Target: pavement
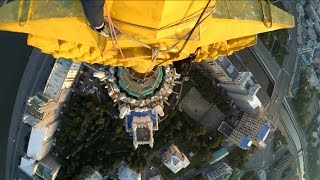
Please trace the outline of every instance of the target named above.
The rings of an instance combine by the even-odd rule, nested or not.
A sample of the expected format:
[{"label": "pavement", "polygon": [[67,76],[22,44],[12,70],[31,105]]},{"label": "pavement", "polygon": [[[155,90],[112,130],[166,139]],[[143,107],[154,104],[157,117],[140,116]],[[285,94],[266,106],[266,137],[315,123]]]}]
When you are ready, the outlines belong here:
[{"label": "pavement", "polygon": [[18,167],[20,163],[20,159],[25,153],[23,149],[25,142],[25,137],[31,132],[31,127],[27,125],[22,122],[22,118],[25,111],[25,103],[28,97],[34,95],[39,92],[42,92],[45,86],[47,80],[52,69],[54,62],[54,57],[47,55],[43,54],[37,49],[35,47],[29,59],[29,61],[23,75],[16,98],[11,120],[8,142],[7,150],[6,169],[6,180],[19,179],[29,179]]},{"label": "pavement", "polygon": [[209,103],[200,93],[195,87],[192,87],[179,104],[179,109],[181,109],[193,119],[201,123],[207,130],[211,130],[218,129],[219,126],[223,120],[224,120],[225,116],[216,105],[212,104]]},{"label": "pavement", "polygon": [[253,171],[251,170],[257,171],[263,169],[261,170],[266,170],[272,165],[274,161],[273,154],[273,142],[274,138],[273,134],[270,134],[266,140],[266,143],[267,145],[265,149],[258,149],[257,152],[251,155],[248,160],[244,165],[244,169],[242,170],[249,171]]},{"label": "pavement", "polygon": [[[274,58],[270,57],[270,52],[263,46],[262,42],[258,41],[257,45],[250,48],[250,50],[257,60],[267,73],[268,77],[275,81],[273,92],[271,98],[272,102],[268,110],[270,115],[275,119],[276,123],[280,120],[286,129],[296,147],[296,153],[294,154],[297,158],[297,162],[300,168],[300,175],[303,180],[303,178],[309,179],[307,175],[304,171],[308,169],[307,162],[308,162],[307,155],[307,141],[304,132],[297,122],[296,119],[297,119],[292,104],[288,103],[287,93],[290,82],[294,69],[295,64],[297,60],[297,28],[293,28],[288,30],[289,35],[292,39],[292,43],[288,41],[287,46],[289,50],[289,54],[285,58],[284,62],[280,70],[275,63]],[[297,14],[295,7],[291,1],[284,1],[284,5],[289,9],[291,9],[292,14],[295,15]],[[281,111],[279,114],[279,109]]]},{"label": "pavement", "polygon": [[210,103],[205,99],[202,96],[198,90],[194,87],[192,87],[179,104],[179,109],[181,109],[185,112],[193,119],[197,121],[200,121],[204,114],[208,111],[210,107]]},{"label": "pavement", "polygon": [[[292,146],[288,146],[296,157],[298,161],[296,161],[299,166],[301,179],[304,173],[306,179],[309,179],[306,172],[306,174],[303,172],[308,169],[307,164],[308,164],[307,153],[307,141],[303,130],[296,121],[297,117],[293,109],[287,94],[291,79],[297,59],[297,28],[292,28],[288,30],[291,41],[288,41],[287,46],[289,53],[285,58],[282,66],[279,66],[274,58],[262,42],[258,40],[257,44],[254,46],[234,54],[242,61],[246,63],[252,56],[259,65],[261,69],[256,65],[251,65],[255,63],[248,63],[244,65],[251,70],[257,80],[261,85],[263,89],[268,91],[268,84],[266,79],[262,74],[263,72],[274,85],[272,92],[270,105],[268,107],[269,115],[274,119],[274,123],[288,134]],[[283,1],[285,6],[290,10],[293,15],[297,14],[294,3],[293,1]]]}]

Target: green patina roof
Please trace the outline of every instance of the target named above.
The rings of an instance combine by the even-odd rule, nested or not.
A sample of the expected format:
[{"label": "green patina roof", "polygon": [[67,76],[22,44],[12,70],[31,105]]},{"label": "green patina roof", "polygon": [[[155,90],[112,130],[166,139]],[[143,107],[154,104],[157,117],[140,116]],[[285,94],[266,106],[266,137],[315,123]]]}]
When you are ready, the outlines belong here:
[{"label": "green patina roof", "polygon": [[119,80],[118,81],[119,87],[130,95],[137,98],[144,98],[148,96],[152,96],[157,88],[159,87],[162,81],[164,74],[163,76],[163,71],[162,67],[158,67],[158,68],[154,70],[154,74],[152,76],[145,78],[144,82],[139,82],[135,81],[135,78],[133,74],[127,69],[119,67],[117,75]]}]

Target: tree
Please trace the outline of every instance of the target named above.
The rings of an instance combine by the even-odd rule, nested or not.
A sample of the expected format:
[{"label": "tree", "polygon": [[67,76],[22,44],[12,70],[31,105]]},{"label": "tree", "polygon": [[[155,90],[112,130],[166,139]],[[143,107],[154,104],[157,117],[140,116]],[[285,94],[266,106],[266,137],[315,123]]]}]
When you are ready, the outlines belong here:
[{"label": "tree", "polygon": [[86,178],[88,176],[94,173],[94,169],[90,166],[86,165],[88,166],[84,166],[75,178],[77,180],[82,180]]},{"label": "tree", "polygon": [[105,119],[101,117],[97,119],[96,124],[96,125],[100,126],[99,125],[101,126],[104,125],[105,121]]},{"label": "tree", "polygon": [[241,178],[241,180],[259,180],[259,179],[256,172],[254,171],[247,171]]},{"label": "tree", "polygon": [[173,121],[175,122],[175,126],[174,126],[176,130],[181,130],[181,129],[183,125],[182,121],[179,119],[175,120],[177,121]]}]

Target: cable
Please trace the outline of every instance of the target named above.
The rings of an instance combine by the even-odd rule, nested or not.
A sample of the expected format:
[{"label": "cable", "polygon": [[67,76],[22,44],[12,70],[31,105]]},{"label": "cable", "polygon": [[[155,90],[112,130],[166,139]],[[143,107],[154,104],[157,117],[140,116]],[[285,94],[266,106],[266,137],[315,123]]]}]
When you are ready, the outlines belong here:
[{"label": "cable", "polygon": [[[152,50],[152,52],[156,52],[157,53],[162,52],[166,52],[170,51],[176,47],[183,39],[186,39],[184,43],[177,53],[176,54],[175,52],[176,56],[181,53],[190,39],[195,29],[205,20],[212,14],[215,8],[214,6],[211,10],[207,10],[208,7],[211,1],[212,0],[209,0],[200,15],[197,21],[191,30],[182,37],[184,38],[179,39],[177,42],[167,49],[163,50],[153,50],[151,49],[155,49],[149,45],[138,40],[129,35],[120,29],[120,28],[113,24],[113,25],[118,31],[129,39],[133,41],[142,46]],[[181,22],[171,25],[166,26],[159,29],[144,27],[145,26],[134,25],[140,27],[150,29],[159,30],[176,26],[177,25],[191,21],[193,19],[198,16],[196,16],[191,18],[190,18]],[[160,66],[170,60],[168,59],[159,64],[156,66]],[[154,61],[156,59],[155,54],[152,54],[152,61]],[[205,17],[202,20],[203,15],[209,12],[209,14]],[[153,66],[151,64],[151,67],[147,69],[149,72],[151,68],[152,69]],[[135,24],[128,23],[127,24],[133,25]],[[115,19],[113,19],[116,21],[119,21]]]},{"label": "cable", "polygon": [[[120,33],[124,35],[129,39],[135,42],[140,45],[149,49],[153,49],[152,48],[151,46],[136,39],[129,35],[123,31],[118,27],[115,24],[114,26]],[[177,42],[167,49],[163,50],[159,50],[159,52],[167,52],[171,50],[177,46],[177,44],[178,44],[189,35],[190,31],[189,32],[185,34],[182,38],[177,41]],[[214,8],[212,8],[209,12],[209,14],[204,18],[200,21],[198,25],[200,24],[211,15],[214,10]],[[148,28],[149,29],[153,29],[158,30],[158,29],[152,28]],[[143,28],[147,28],[148,27],[145,27]],[[162,28],[159,29],[160,31]],[[130,25],[135,25],[133,24],[132,24]],[[116,21],[118,21],[117,19]],[[129,22],[128,24],[130,24]],[[139,26],[138,24],[137,26]],[[143,27],[142,25],[141,27]]]},{"label": "cable", "polygon": [[[271,5],[270,0],[260,0],[260,5],[262,12],[262,17],[263,15],[262,20],[264,24],[266,26],[264,27],[271,28],[273,24],[272,18]],[[264,9],[262,1],[265,1],[266,2],[268,6],[268,10],[270,15],[270,22],[268,25],[266,15]]]},{"label": "cable", "polygon": [[[19,5],[18,14],[18,23],[20,26],[24,26],[31,18],[33,14],[35,8],[35,4],[36,4],[35,0],[31,0],[27,2],[25,1],[27,0],[21,0]],[[26,7],[28,11],[27,13],[27,17],[25,21],[23,23],[22,16],[23,13],[22,12],[23,10],[21,9],[25,7],[24,6],[28,5],[29,2],[29,6],[27,7]]]},{"label": "cable", "polygon": [[[111,17],[107,4],[107,2],[105,2],[105,9],[106,7],[108,21],[107,21],[109,25],[110,33],[113,45],[115,48],[119,48],[117,49],[119,50],[122,57],[124,60],[124,56],[120,46],[119,45],[116,32],[115,31],[113,23]],[[114,46],[117,45],[117,47]],[[115,43],[114,41],[115,38]]]},{"label": "cable", "polygon": [[192,29],[191,30],[187,38],[184,43],[180,49],[176,54],[176,56],[181,53],[183,49],[184,49],[190,38],[192,34],[196,28],[200,23],[199,23],[201,19],[204,14],[204,13],[209,5],[211,1],[212,0],[209,0],[200,16],[199,17],[196,23]]},{"label": "cable", "polygon": [[[138,27],[139,28],[147,29],[152,30],[159,31],[165,29],[166,29],[182,24],[189,22],[196,18],[200,16],[201,14],[194,16],[188,19],[180,21],[180,22],[175,23],[171,25],[167,25],[160,28],[154,28],[140,25],[131,23],[116,19],[112,19],[115,21],[129,25]],[[214,6],[212,9],[208,10],[207,9],[205,13],[207,13],[211,14],[214,9]]]},{"label": "cable", "polygon": [[[209,4],[210,4],[211,0],[209,0],[202,13],[202,16],[201,14],[197,22],[191,30],[192,31],[190,31],[184,36],[188,36],[185,42],[184,43],[184,44],[180,49],[176,55],[180,54],[185,47],[191,36],[196,27],[198,26],[211,15],[211,13],[206,16],[206,17],[201,20],[201,18]],[[170,60],[166,60],[161,63],[157,65],[160,66]],[[212,11],[212,13],[214,9],[213,7]],[[182,40],[181,38],[179,42]],[[178,44],[177,42],[176,45]],[[197,50],[198,52],[198,49]]]}]

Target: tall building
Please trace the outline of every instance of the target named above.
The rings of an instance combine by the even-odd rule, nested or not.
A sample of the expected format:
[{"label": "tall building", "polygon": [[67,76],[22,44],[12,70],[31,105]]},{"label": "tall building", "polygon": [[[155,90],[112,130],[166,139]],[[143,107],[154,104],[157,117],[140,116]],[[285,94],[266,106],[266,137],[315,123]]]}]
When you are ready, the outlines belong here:
[{"label": "tall building", "polygon": [[239,146],[239,147],[243,149],[247,149],[253,144],[259,147],[263,148],[266,146],[265,141],[271,129],[271,124],[265,120],[262,120],[258,115],[247,113],[246,112],[241,115],[238,123],[230,135],[227,139],[227,141],[231,142]]},{"label": "tall building", "polygon": [[164,112],[165,107],[176,103],[179,98],[170,99],[169,96],[174,92],[173,89],[175,85],[179,83],[180,74],[178,74],[173,66],[169,65],[167,66],[160,66],[151,70],[151,71],[145,74],[138,73],[129,68],[119,67],[111,67],[106,71],[100,71],[93,73],[94,77],[98,78],[106,83],[106,87],[109,95],[113,102],[117,103],[119,112],[119,118],[125,120],[126,131],[132,135],[134,148],[136,148],[140,145],[148,144],[152,148],[154,142],[153,131],[158,130],[158,119],[166,114]]},{"label": "tall building", "polygon": [[57,176],[58,173],[61,166],[57,161],[55,157],[53,155],[49,154],[39,161],[38,166],[36,172],[36,174],[40,177],[45,180],[54,180]]},{"label": "tall building", "polygon": [[28,145],[27,153],[26,154],[27,156],[39,161],[49,153],[52,147],[55,140],[54,135],[55,132],[59,125],[59,121],[55,121],[50,124],[49,123],[46,127],[40,128],[34,128],[33,126],[31,133]]},{"label": "tall building", "polygon": [[220,86],[224,88],[227,92],[227,93],[231,99],[232,98],[237,105],[238,105],[241,110],[248,112],[254,112],[255,108],[261,107],[261,103],[259,99],[258,99],[256,95],[259,90],[261,87],[260,85],[255,83],[251,78],[252,74],[251,72],[241,72],[237,78],[233,81],[233,84],[228,84],[220,83]]},{"label": "tall building", "polygon": [[[227,57],[223,56],[215,60],[211,61],[202,62],[202,64],[208,64],[210,68],[205,69],[211,73],[209,74],[211,74],[222,83],[228,84],[229,83],[233,83],[234,80],[239,76],[239,72],[238,71],[235,67],[230,61]],[[205,67],[207,66],[202,66]]]},{"label": "tall building", "polygon": [[172,172],[176,173],[180,171],[183,168],[187,167],[190,163],[190,162],[184,153],[183,153],[173,144],[167,148],[167,149],[161,156],[162,161],[165,166],[169,168]]},{"label": "tall building", "polygon": [[294,159],[293,155],[288,152],[271,168],[270,173],[270,179],[273,180],[278,180],[282,179],[283,172],[289,167]]},{"label": "tall building", "polygon": [[63,59],[57,59],[50,74],[43,92],[29,98],[26,103],[27,108],[27,112],[22,120],[32,126],[42,127],[49,123],[53,121],[59,116],[61,108],[62,103],[67,99],[70,92],[70,89],[75,78],[80,68],[81,63],[78,63]]},{"label": "tall building", "polygon": [[64,103],[68,98],[71,91],[71,87],[76,76],[80,68],[81,63],[77,63],[63,59],[58,59],[55,63],[45,86],[44,91],[34,96],[28,98],[26,105],[26,112],[23,118],[23,122],[29,124],[32,128],[26,154],[21,159],[20,169],[32,178],[39,176],[43,179],[49,180],[55,179],[60,166],[55,160],[50,153],[55,141],[54,134],[60,123],[59,116]]},{"label": "tall building", "polygon": [[219,80],[219,85],[226,90],[228,95],[234,102],[242,111],[250,112],[254,112],[256,108],[261,107],[261,103],[257,95],[258,92],[261,86],[253,81],[251,77],[252,77],[252,72],[239,72],[232,63],[227,57],[219,57],[217,60],[204,62],[202,65],[213,77]]},{"label": "tall building", "polygon": [[43,93],[48,99],[52,99],[54,102],[58,102],[60,95],[60,94],[62,90],[71,88],[71,87],[76,76],[80,68],[81,64],[76,62],[72,62],[72,61],[61,58],[57,59],[54,65],[51,73],[49,77]]},{"label": "tall building", "polygon": [[66,99],[68,99],[68,95],[70,94],[70,90],[68,89],[65,89],[61,90],[60,95],[57,102],[56,102],[52,99],[50,99],[45,95],[42,93],[37,94],[36,96],[32,96],[28,98],[26,105],[26,113],[23,118],[23,121],[33,127],[43,127],[50,123],[54,121],[59,117],[61,110],[63,104]]},{"label": "tall building", "polygon": [[227,180],[231,177],[233,170],[227,163],[221,162],[216,165],[215,165],[213,170],[206,174],[207,179],[210,180]]},{"label": "tall building", "polygon": [[158,130],[158,114],[153,110],[149,110],[147,111],[141,111],[143,112],[136,111],[132,111],[126,116],[125,121],[126,127],[126,131],[132,133],[133,137],[133,143],[135,149],[136,147],[137,149],[138,145],[148,144],[152,149],[154,141],[153,135],[153,131]]}]

